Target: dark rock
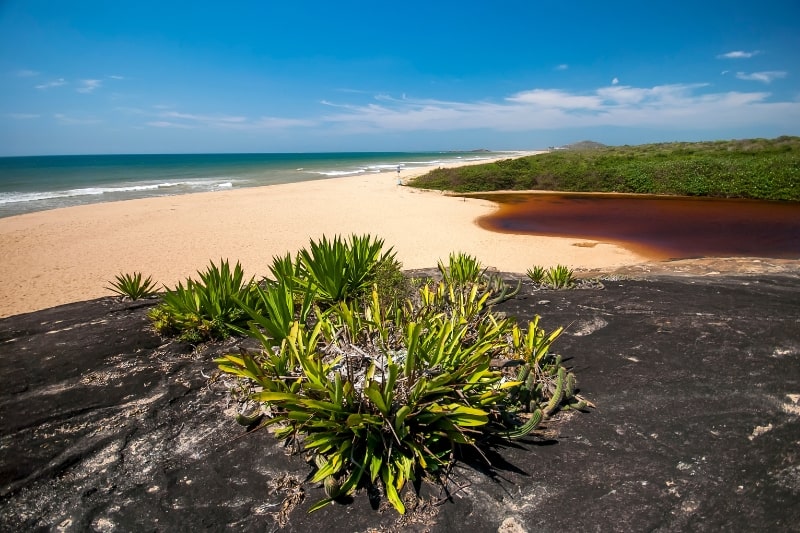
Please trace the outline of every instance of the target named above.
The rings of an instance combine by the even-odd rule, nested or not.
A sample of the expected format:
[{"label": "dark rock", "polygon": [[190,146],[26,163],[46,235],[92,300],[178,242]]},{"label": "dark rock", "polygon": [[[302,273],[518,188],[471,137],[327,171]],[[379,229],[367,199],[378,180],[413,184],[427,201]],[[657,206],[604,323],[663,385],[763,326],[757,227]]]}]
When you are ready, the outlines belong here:
[{"label": "dark rock", "polygon": [[324,495],[321,488],[303,482],[311,469],[300,454],[293,456],[265,430],[248,433],[232,419],[235,402],[215,374],[214,355],[235,349],[241,340],[203,346],[192,352],[149,331],[145,315],[152,302],[130,303],[105,298],[0,320],[0,450],[0,530],[127,531],[265,530],[308,531],[551,531],[559,529],[582,531],[797,531],[800,515],[800,279],[795,274],[756,277],[657,277],[646,280],[604,280],[604,290],[542,291],[525,284],[517,297],[496,308],[521,320],[541,313],[544,328],[570,325],[554,347],[576,371],[581,392],[598,406],[588,414],[564,413],[549,421],[535,437],[486,450],[492,469],[467,452],[451,473],[447,495],[436,485],[421,483],[419,499],[402,518],[376,495],[358,494],[350,504],[330,506],[310,515],[305,511]]}]

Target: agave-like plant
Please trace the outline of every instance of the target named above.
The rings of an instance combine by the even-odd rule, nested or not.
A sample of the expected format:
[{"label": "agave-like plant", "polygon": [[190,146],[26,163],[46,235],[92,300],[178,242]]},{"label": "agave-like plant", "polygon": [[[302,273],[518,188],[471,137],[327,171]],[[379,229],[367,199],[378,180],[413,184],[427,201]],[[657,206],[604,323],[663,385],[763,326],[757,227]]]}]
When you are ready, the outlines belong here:
[{"label": "agave-like plant", "polygon": [[545,276],[545,280],[547,284],[555,288],[568,288],[574,286],[576,281],[573,275],[573,270],[564,265],[558,265],[549,269],[548,269]]},{"label": "agave-like plant", "polygon": [[156,292],[156,283],[152,280],[152,276],[148,276],[147,278],[143,278],[143,274],[139,272],[135,272],[131,274],[123,273],[116,276],[114,281],[110,281],[110,286],[106,288],[123,297],[126,297],[132,300],[137,300],[153,296]]},{"label": "agave-like plant", "polygon": [[198,273],[200,280],[188,278],[185,285],[180,281],[175,288],[164,292],[162,303],[149,314],[156,329],[161,333],[176,332],[184,339],[194,341],[222,338],[244,331],[250,316],[245,309],[261,310],[262,299],[253,278],[245,279],[243,270],[239,262],[232,268],[227,260],[221,260],[219,266],[212,262],[206,270]]},{"label": "agave-like plant", "polygon": [[438,268],[445,282],[449,285],[464,285],[482,283],[486,269],[476,257],[462,252],[450,254],[447,266],[440,260],[438,263]]},{"label": "agave-like plant", "polygon": [[392,249],[383,252],[384,241],[378,238],[374,239],[369,235],[351,235],[347,241],[338,236],[329,241],[324,235],[320,241],[311,240],[309,248],[300,250],[298,255],[299,275],[296,280],[299,284],[307,286],[315,292],[318,299],[328,303],[333,303],[351,299],[369,290],[373,283],[377,267],[382,262],[394,260],[395,254]]},{"label": "agave-like plant", "polygon": [[534,265],[533,267],[528,269],[526,273],[529,278],[536,284],[540,284],[544,281],[546,273],[546,269],[542,266],[538,265]]},{"label": "agave-like plant", "polygon": [[558,264],[554,267],[546,268],[537,265],[527,270],[527,275],[535,284],[556,289],[561,289],[574,287],[577,281],[574,276],[574,271],[567,266]]},{"label": "agave-like plant", "polygon": [[[513,439],[530,433],[546,414],[545,407],[554,401],[549,387],[552,362],[544,355],[557,334],[543,335],[534,323],[526,336],[521,334],[512,320],[495,316],[486,305],[488,295],[473,287],[447,285],[443,282],[434,287],[422,286],[418,303],[384,309],[375,287],[368,303],[343,301],[324,310],[317,309],[315,320],[292,322],[289,334],[279,342],[271,341],[263,323],[263,354],[230,354],[216,360],[222,370],[249,380],[261,390],[251,397],[270,406],[264,425],[277,424],[276,437],[301,442],[314,458],[316,469],[311,481],[323,483],[327,497],[311,507],[314,511],[366,484],[380,483],[388,500],[401,514],[405,509],[400,493],[407,481],[449,465],[456,446],[474,446],[478,438],[490,434]],[[515,377],[516,367],[529,368],[532,364],[537,370],[532,374],[541,378],[530,390],[519,392],[526,385]],[[495,364],[498,359],[512,362],[513,372]]]}]

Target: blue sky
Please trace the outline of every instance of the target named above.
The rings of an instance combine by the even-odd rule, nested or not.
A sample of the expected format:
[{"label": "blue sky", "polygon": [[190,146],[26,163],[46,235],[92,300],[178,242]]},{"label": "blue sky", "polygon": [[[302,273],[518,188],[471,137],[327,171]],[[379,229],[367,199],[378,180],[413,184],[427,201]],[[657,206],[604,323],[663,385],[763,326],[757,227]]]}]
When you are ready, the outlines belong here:
[{"label": "blue sky", "polygon": [[630,2],[437,1],[373,2],[339,1],[247,2],[0,0],[0,155],[132,153],[375,151],[487,149],[534,149],[588,139],[610,144],[800,135],[800,3],[793,0]]}]

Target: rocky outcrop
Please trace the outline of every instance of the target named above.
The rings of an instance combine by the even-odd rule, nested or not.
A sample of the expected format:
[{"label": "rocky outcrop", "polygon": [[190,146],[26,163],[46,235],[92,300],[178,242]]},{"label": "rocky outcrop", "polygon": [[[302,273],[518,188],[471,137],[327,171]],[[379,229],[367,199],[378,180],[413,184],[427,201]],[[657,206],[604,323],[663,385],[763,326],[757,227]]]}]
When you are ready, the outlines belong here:
[{"label": "rocky outcrop", "polygon": [[376,494],[361,493],[351,502],[307,514],[309,506],[323,497],[322,488],[304,482],[311,469],[300,454],[292,455],[266,431],[248,433],[233,421],[228,385],[217,377],[212,359],[242,340],[198,348],[161,339],[149,330],[144,313],[154,302],[125,303],[111,297],[0,320],[0,531],[183,531],[235,529],[241,531],[549,531],[559,529],[617,531],[792,531],[800,521],[800,334],[800,279],[795,275],[772,274],[759,276],[655,277],[645,280],[606,279],[602,290],[538,291],[528,285],[497,309],[522,319],[539,313],[546,329],[570,325],[555,346],[577,373],[581,393],[598,406],[591,413],[560,415],[529,440],[483,450],[493,466],[483,465],[478,454],[465,453],[447,481],[447,491],[427,482],[419,483],[420,498],[402,518]]}]

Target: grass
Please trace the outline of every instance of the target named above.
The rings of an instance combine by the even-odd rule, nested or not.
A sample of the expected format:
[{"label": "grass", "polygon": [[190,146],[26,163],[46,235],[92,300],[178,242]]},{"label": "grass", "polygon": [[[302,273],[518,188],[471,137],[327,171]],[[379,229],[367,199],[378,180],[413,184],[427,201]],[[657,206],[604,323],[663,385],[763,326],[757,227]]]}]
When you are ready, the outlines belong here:
[{"label": "grass", "polygon": [[682,142],[599,148],[588,150],[561,150],[539,155],[499,161],[494,163],[448,169],[437,169],[412,181],[409,186],[465,193],[472,192],[542,190],[580,192],[615,192],[800,201],[800,137],[783,136],[775,139],[755,139],[688,143]]}]

